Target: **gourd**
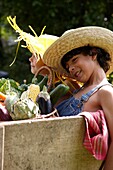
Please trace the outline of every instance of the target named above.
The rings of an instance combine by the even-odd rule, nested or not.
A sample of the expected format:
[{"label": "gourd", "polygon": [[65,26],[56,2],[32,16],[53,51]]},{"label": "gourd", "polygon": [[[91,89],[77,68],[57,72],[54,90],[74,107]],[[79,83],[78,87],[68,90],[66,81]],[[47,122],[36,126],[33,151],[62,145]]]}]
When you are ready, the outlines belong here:
[{"label": "gourd", "polygon": [[40,115],[40,112],[38,104],[36,104],[30,99],[23,99],[25,100],[20,100],[16,102],[13,106],[13,110],[11,114],[10,112],[10,114],[13,120],[19,120],[26,119],[35,118]]},{"label": "gourd", "polygon": [[5,106],[9,113],[11,113],[13,110],[13,106],[19,99],[18,95],[16,93],[12,95],[7,95],[6,100],[4,102]]}]

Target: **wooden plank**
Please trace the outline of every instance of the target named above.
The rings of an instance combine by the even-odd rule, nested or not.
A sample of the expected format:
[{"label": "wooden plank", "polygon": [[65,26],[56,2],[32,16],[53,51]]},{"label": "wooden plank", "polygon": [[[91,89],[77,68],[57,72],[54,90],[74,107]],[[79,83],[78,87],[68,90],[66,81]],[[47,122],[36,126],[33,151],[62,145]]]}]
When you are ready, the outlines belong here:
[{"label": "wooden plank", "polygon": [[0,126],[0,170],[3,170],[3,160],[4,160],[3,158],[4,154],[3,156],[4,152],[4,127],[2,126]]},{"label": "wooden plank", "polygon": [[40,120],[13,121],[8,123],[4,123],[5,130],[4,143],[4,161],[3,170],[98,170],[100,166],[102,161],[97,161],[83,146],[83,140],[85,131],[85,127],[84,118],[77,116],[75,117],[52,118]]}]

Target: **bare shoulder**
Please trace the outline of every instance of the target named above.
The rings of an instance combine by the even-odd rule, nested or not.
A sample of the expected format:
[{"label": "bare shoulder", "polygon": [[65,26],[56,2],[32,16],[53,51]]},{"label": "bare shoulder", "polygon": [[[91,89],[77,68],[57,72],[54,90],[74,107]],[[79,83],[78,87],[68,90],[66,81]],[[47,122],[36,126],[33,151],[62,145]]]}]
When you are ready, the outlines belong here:
[{"label": "bare shoulder", "polygon": [[104,91],[113,91],[113,86],[108,84],[109,85],[105,85],[100,88],[100,92],[101,90]]},{"label": "bare shoulder", "polygon": [[100,101],[103,103],[108,102],[108,100],[111,104],[111,100],[113,103],[113,87],[109,85],[104,85],[106,86],[101,87],[98,92],[98,96]]}]

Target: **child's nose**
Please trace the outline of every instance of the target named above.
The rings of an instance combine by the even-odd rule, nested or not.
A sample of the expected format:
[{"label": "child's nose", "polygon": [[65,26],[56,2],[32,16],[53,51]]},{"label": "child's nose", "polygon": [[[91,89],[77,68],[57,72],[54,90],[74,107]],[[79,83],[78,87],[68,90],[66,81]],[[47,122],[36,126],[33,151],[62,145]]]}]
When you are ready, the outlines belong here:
[{"label": "child's nose", "polygon": [[29,61],[32,61],[34,56],[33,54],[29,59]]},{"label": "child's nose", "polygon": [[75,68],[74,66],[70,66],[69,68],[69,72],[73,72]]}]

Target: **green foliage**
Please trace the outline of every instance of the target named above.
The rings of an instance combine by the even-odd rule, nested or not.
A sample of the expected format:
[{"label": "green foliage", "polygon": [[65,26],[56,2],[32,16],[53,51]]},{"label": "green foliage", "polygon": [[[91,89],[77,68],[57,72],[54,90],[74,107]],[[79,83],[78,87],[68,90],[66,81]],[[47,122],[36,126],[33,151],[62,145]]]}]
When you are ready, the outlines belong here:
[{"label": "green foliage", "polygon": [[[75,28],[82,26],[93,25],[102,26],[113,30],[113,15],[112,11],[113,7],[113,0],[78,0],[80,1],[72,0],[31,0],[21,0],[17,1],[13,0],[5,0],[2,2],[1,0],[0,4],[2,11],[0,11],[1,15],[1,20],[0,25],[2,29],[0,36],[0,67],[1,69],[9,72],[9,77],[16,79],[20,82],[25,79],[29,82],[32,76],[30,72],[29,62],[28,60],[30,53],[25,49],[20,48],[16,61],[12,67],[9,67],[15,56],[16,44],[10,45],[7,44],[7,40],[11,37],[15,38],[17,35],[7,21],[6,17],[10,15],[12,16],[16,16],[17,20],[17,23],[21,29],[32,34],[31,30],[29,29],[28,25],[31,25],[38,35],[40,35],[42,29],[46,25],[45,33],[52,34],[59,36],[61,36],[63,32],[68,29]],[[5,44],[5,47],[3,44],[3,40]]]},{"label": "green foliage", "polygon": [[107,77],[109,82],[112,84],[113,84],[113,72],[112,72],[107,76],[109,77]]}]

